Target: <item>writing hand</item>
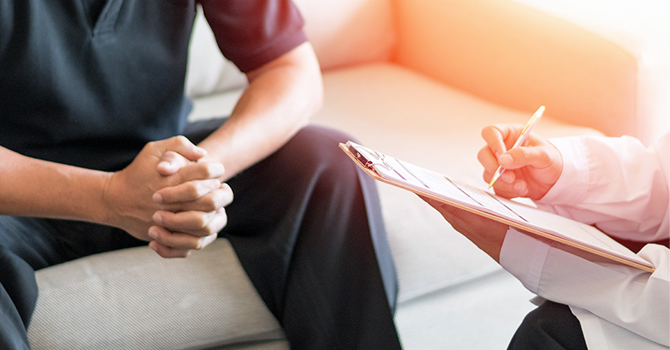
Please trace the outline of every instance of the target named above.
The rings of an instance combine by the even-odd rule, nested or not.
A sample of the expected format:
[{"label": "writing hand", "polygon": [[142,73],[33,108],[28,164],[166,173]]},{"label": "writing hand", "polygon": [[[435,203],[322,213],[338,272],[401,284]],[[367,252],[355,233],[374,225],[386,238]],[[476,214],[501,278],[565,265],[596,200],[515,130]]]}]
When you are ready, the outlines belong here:
[{"label": "writing hand", "polygon": [[495,193],[505,198],[526,197],[536,200],[541,199],[557,181],[561,174],[563,167],[563,162],[559,151],[547,140],[531,132],[524,145],[516,148],[510,149],[520,135],[523,125],[517,124],[500,124],[485,127],[481,134],[487,144],[478,152],[478,159],[485,169],[483,175],[484,180],[489,183],[499,165],[506,169],[498,181],[493,186]]}]

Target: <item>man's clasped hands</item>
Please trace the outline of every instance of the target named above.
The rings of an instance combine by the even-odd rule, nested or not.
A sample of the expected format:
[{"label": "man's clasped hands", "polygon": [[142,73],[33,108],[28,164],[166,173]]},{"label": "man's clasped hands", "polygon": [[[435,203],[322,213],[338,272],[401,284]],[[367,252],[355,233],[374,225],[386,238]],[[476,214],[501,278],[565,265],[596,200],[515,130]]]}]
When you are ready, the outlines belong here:
[{"label": "man's clasped hands", "polygon": [[122,229],[138,239],[150,241],[149,246],[161,256],[167,258],[188,256],[191,250],[201,249],[216,239],[218,232],[228,223],[224,207],[233,201],[233,194],[231,188],[223,182],[225,171],[223,164],[208,157],[206,150],[195,145],[182,135],[168,139],[148,143],[129,165],[121,171],[109,174],[103,195],[108,207],[106,221],[111,225]]}]

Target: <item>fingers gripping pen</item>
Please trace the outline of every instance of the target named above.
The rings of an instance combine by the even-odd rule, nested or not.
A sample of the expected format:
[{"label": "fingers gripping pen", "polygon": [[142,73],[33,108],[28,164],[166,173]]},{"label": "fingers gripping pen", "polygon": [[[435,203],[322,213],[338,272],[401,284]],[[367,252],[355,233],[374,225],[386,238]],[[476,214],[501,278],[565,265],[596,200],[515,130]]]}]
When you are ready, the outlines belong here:
[{"label": "fingers gripping pen", "polygon": [[[533,128],[537,123],[541,117],[545,109],[545,106],[541,106],[532,116],[522,130],[520,135],[511,149],[517,148],[522,145],[527,138]],[[499,166],[496,171],[490,183],[489,182],[489,190],[504,172],[506,170],[500,166]]]}]

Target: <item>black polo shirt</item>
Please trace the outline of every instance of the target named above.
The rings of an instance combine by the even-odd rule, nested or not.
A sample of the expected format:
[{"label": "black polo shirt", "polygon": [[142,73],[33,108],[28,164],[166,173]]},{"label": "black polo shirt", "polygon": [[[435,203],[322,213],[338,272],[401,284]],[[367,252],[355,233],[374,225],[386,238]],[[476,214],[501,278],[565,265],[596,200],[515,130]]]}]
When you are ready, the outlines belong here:
[{"label": "black polo shirt", "polygon": [[126,166],[147,142],[171,137],[182,133],[191,106],[184,94],[187,52],[195,14],[195,2],[201,3],[223,54],[245,72],[255,69],[306,41],[302,28],[303,21],[295,7],[286,0],[0,0],[0,145],[27,156],[99,170],[118,170]]}]

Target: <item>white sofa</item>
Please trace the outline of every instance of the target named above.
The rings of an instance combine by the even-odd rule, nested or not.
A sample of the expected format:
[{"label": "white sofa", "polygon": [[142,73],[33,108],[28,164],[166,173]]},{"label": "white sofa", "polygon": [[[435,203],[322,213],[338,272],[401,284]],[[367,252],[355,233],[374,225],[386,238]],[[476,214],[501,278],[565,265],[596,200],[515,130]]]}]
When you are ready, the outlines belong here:
[{"label": "white sofa", "polygon": [[[307,31],[324,71],[325,104],[312,122],[344,130],[366,145],[386,153],[450,175],[478,186],[484,186],[475,154],[482,144],[478,133],[484,125],[503,122],[525,122],[538,105],[547,105],[546,115],[535,130],[546,137],[581,134],[634,135],[648,141],[668,128],[668,103],[656,93],[668,90],[668,66],[648,58],[658,48],[649,32],[626,32],[626,22],[620,24],[616,12],[587,14],[603,0],[563,1],[566,7],[556,8],[548,1],[535,0],[296,0],[305,18]],[[97,255],[38,271],[40,298],[28,333],[33,349],[288,349],[279,325],[255,293],[226,240],[221,239],[185,260],[163,260],[145,247]],[[519,283],[453,229],[440,216],[412,194],[379,183],[382,207],[399,278],[400,291],[396,322],[405,349],[504,349],[523,316],[534,307],[528,300],[532,297]],[[186,91],[195,101],[192,120],[227,115],[244,87],[244,77],[220,56],[205,23],[199,17],[195,30]],[[639,21],[661,28],[663,22]],[[639,4],[653,9],[655,2]],[[621,14],[629,5],[618,5]]]}]

